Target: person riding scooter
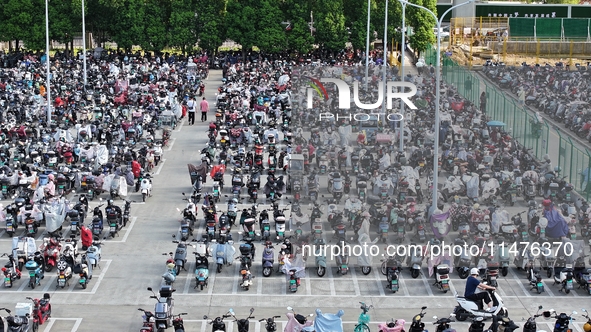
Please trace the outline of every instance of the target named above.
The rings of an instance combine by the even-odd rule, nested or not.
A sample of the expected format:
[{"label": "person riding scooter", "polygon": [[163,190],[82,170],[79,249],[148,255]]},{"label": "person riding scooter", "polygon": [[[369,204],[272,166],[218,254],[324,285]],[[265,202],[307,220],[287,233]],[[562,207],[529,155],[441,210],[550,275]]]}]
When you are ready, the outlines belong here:
[{"label": "person riding scooter", "polygon": [[475,302],[478,304],[483,300],[488,306],[488,312],[494,312],[497,308],[493,306],[492,300],[488,292],[475,293],[476,289],[487,290],[495,290],[497,288],[483,284],[478,280],[479,272],[478,268],[472,268],[470,272],[471,275],[468,278],[466,284],[464,296],[465,298]]}]

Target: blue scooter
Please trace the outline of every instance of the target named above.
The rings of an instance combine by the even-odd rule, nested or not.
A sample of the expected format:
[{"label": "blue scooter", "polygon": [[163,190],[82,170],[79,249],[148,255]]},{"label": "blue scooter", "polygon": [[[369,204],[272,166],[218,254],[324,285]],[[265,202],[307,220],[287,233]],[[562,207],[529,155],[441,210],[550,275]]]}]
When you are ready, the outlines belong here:
[{"label": "blue scooter", "polygon": [[234,260],[235,251],[232,240],[226,240],[226,236],[220,236],[218,240],[212,240],[213,244],[211,250],[215,259],[217,265],[216,272],[219,273],[221,272],[224,265],[231,265]]},{"label": "blue scooter", "polygon": [[33,256],[29,256],[28,260],[25,265],[25,267],[29,273],[30,280],[29,283],[29,287],[32,289],[40,285],[40,281],[44,278],[44,260],[43,256],[40,251],[36,251]]}]

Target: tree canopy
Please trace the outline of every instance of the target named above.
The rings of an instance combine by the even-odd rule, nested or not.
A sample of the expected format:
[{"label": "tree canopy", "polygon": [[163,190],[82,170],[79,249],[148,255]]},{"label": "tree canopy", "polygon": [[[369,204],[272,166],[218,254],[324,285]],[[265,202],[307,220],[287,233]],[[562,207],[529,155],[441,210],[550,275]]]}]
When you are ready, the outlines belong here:
[{"label": "tree canopy", "polygon": [[[368,0],[85,0],[86,30],[91,33],[97,43],[114,42],[119,48],[129,49],[136,44],[146,51],[161,51],[168,48],[176,48],[184,52],[192,49],[196,45],[202,49],[215,50],[228,38],[243,46],[245,52],[255,47],[266,52],[288,51],[306,53],[315,46],[331,51],[341,51],[348,42],[356,49],[365,49],[367,29]],[[0,41],[10,41],[13,46],[36,50],[45,49],[45,0],[0,0]],[[82,0],[49,0],[49,34],[51,40],[67,44],[81,36]],[[407,23],[416,32],[410,39],[411,45],[421,50],[434,38],[432,31],[434,22],[428,13],[407,8]],[[374,41],[374,30],[378,39],[383,37],[385,0],[369,0],[371,17],[370,40]],[[390,1],[388,11],[388,42],[400,39],[401,7],[399,2]],[[436,0],[412,0],[413,2],[436,11]]]}]

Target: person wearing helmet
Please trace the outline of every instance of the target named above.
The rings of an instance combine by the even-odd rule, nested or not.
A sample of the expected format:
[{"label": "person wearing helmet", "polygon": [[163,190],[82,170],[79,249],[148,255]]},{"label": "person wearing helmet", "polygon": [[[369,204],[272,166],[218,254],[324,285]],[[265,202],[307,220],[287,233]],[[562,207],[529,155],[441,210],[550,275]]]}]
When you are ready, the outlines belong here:
[{"label": "person wearing helmet", "polygon": [[465,288],[464,297],[479,304],[483,301],[488,305],[488,311],[493,312],[498,308],[493,305],[492,300],[488,292],[475,293],[477,288],[483,290],[495,290],[497,288],[483,284],[478,280],[479,272],[478,268],[472,268],[470,271],[470,275],[467,279]]}]

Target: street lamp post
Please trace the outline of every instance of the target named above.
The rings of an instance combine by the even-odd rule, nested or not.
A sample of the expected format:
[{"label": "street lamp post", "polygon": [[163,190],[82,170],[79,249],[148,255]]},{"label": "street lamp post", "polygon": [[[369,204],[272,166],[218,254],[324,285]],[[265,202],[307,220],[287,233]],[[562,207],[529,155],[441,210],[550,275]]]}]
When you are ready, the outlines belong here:
[{"label": "street lamp post", "polygon": [[[382,79],[384,90],[384,96],[388,95],[387,94],[387,66],[388,62],[387,55],[388,51],[387,50],[387,40],[388,18],[388,6],[389,0],[386,0],[385,5],[385,20],[384,25],[383,48],[383,81]],[[383,117],[386,118],[386,100],[384,100],[382,104],[382,109]]]},{"label": "street lamp post", "polygon": [[366,45],[366,53],[365,51],[366,56],[365,77],[365,89],[367,92],[368,86],[369,62],[369,57],[370,35],[370,28],[371,6],[371,0],[368,0],[367,9],[368,12],[367,17],[367,24]]},{"label": "street lamp post", "polygon": [[50,56],[49,52],[50,48],[49,29],[49,25],[48,4],[49,0],[45,0],[45,4],[46,6],[45,10],[46,22],[46,87],[47,107],[46,114],[47,120],[47,124],[51,123],[51,96],[50,77],[51,73],[50,72]]},{"label": "street lamp post", "polygon": [[83,44],[83,72],[84,86],[84,90],[86,90],[87,83],[87,71],[86,50],[86,40],[85,19],[85,4],[84,0],[82,0],[82,24]]},{"label": "street lamp post", "polygon": [[[401,51],[400,72],[401,81],[404,82],[404,75],[405,53],[405,34],[406,30],[405,23],[405,14],[406,4],[401,0],[402,12],[402,30],[401,47],[402,53]],[[400,126],[399,149],[399,153],[402,154],[404,150],[404,117],[399,122]],[[401,100],[400,113],[404,116],[404,111],[405,105],[403,100]]]},{"label": "street lamp post", "polygon": [[433,176],[433,187],[431,212],[435,210],[437,206],[438,175],[439,169],[438,165],[439,159],[439,142],[440,120],[440,85],[441,75],[440,71],[441,63],[441,27],[444,17],[452,10],[471,3],[476,0],[470,0],[453,6],[444,12],[440,19],[437,18],[437,15],[427,8],[407,1],[408,0],[399,0],[404,7],[404,4],[425,10],[433,16],[437,23],[437,45],[436,68],[436,100],[434,137]]}]

